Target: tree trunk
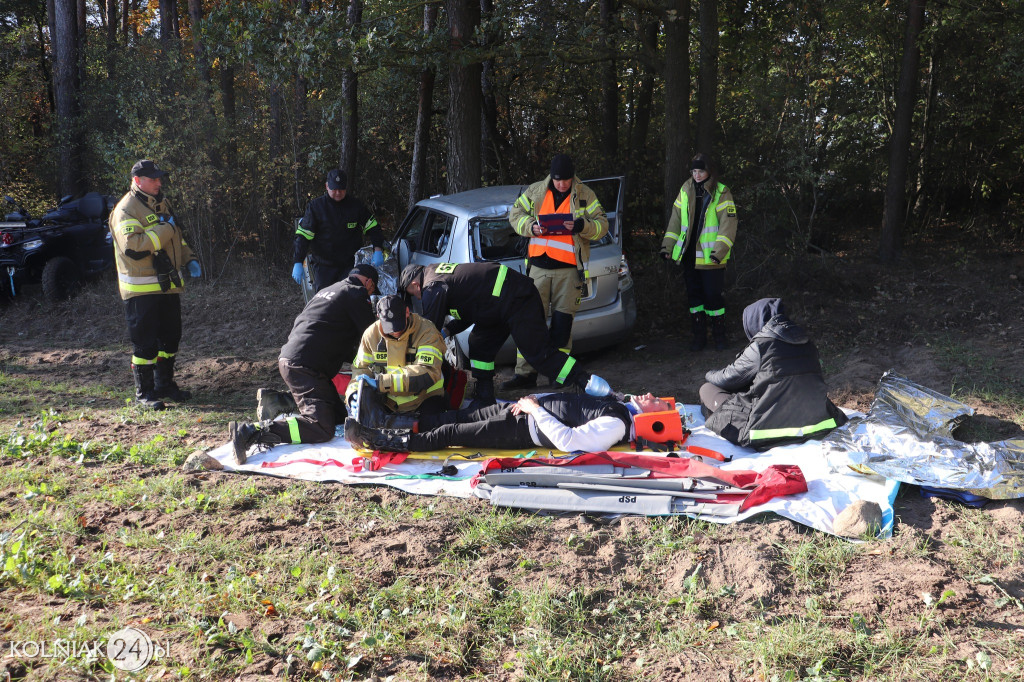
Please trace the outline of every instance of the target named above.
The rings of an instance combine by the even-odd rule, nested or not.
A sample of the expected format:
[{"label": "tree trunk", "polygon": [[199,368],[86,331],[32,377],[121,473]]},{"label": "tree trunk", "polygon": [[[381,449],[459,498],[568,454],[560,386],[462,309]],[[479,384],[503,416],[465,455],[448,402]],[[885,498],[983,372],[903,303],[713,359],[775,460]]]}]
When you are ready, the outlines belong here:
[{"label": "tree trunk", "polygon": [[203,17],[203,11],[202,0],[188,0],[188,5],[189,17],[191,24],[191,33],[193,52],[196,63],[196,67],[203,82],[208,86],[211,82],[211,71],[205,55],[205,47],[202,40],[200,25]]},{"label": "tree trunk", "polygon": [[76,0],[53,0],[53,81],[56,121],[56,134],[60,159],[58,173],[60,194],[77,194],[80,189],[80,141],[78,137],[79,89],[78,74],[79,58],[77,39],[77,14]]},{"label": "tree trunk", "polygon": [[[418,108],[411,167],[408,207],[410,211],[418,200],[425,196],[424,185],[427,151],[429,145],[435,76],[433,67],[427,66],[421,71],[420,78]],[[433,31],[439,4],[432,2],[424,6],[423,32],[426,37]]]},{"label": "tree trunk", "polygon": [[[342,86],[343,114],[341,148],[339,166],[348,175],[349,181],[348,189],[351,192],[356,184],[355,174],[357,153],[358,117],[358,77],[353,68],[346,68],[343,75]],[[347,19],[350,30],[354,32],[361,22],[361,16],[363,7],[362,0],[350,0],[347,13]]]},{"label": "tree trunk", "polygon": [[[301,173],[307,162],[306,142],[308,79],[300,74],[296,75],[294,98],[295,102],[295,114],[294,153],[295,157],[294,172],[294,194],[295,205],[299,206],[301,202]],[[310,14],[310,0],[300,0],[300,12],[304,17]]]},{"label": "tree trunk", "polygon": [[603,174],[617,171],[619,122],[618,124],[619,98],[617,68],[616,60],[611,56],[615,49],[612,37],[615,31],[613,24],[616,10],[615,0],[600,0],[600,22],[604,36],[603,46],[609,55],[606,61],[601,63],[600,72],[601,94],[601,129],[600,144],[604,164],[598,173]]},{"label": "tree trunk", "polygon": [[281,172],[282,138],[282,101],[280,84],[273,82],[270,87],[270,106],[269,155],[271,181],[269,207],[269,215],[271,228],[268,240],[268,255],[273,255],[279,253],[281,244],[282,221],[286,230],[289,221],[283,219],[282,184]]},{"label": "tree trunk", "polygon": [[225,154],[225,165],[227,170],[233,170],[237,162],[237,146],[235,125],[236,121],[235,75],[233,65],[222,62],[220,69],[220,82],[222,97],[222,103],[227,134],[227,142]]},{"label": "tree trunk", "polygon": [[118,0],[106,0],[106,13],[107,17],[106,30],[106,48],[109,55],[115,52],[117,43],[117,31],[118,25],[117,16]]},{"label": "tree trunk", "polygon": [[159,0],[160,28],[160,40],[166,44],[174,37],[174,23],[173,19],[174,15],[174,0]]},{"label": "tree trunk", "polygon": [[129,43],[128,35],[129,33],[129,19],[131,7],[131,0],[123,0],[122,5],[121,21],[122,39],[122,43],[127,47]]},{"label": "tree trunk", "polygon": [[466,56],[464,51],[470,48],[473,35],[480,22],[480,8],[478,0],[446,0],[449,25],[450,48],[448,123],[448,192],[452,193],[480,187],[481,183],[480,131],[481,111],[481,67],[479,62],[462,63]]},{"label": "tree trunk", "polygon": [[924,25],[925,0],[909,0],[908,17],[900,75],[896,95],[896,111],[893,132],[890,144],[889,166],[879,255],[882,263],[891,263],[898,260],[902,246],[905,217],[906,188],[913,113],[920,55],[919,37]]},{"label": "tree trunk", "polygon": [[[487,183],[494,183],[501,174],[499,170],[499,155],[500,135],[497,129],[497,105],[492,83],[494,64],[493,59],[485,59],[481,65],[481,85],[482,107],[481,134],[481,161],[483,177]],[[481,17],[485,19],[490,17],[494,11],[493,0],[480,0]],[[492,31],[482,36],[482,47],[486,47],[498,40]]]},{"label": "tree trunk", "polygon": [[675,15],[666,15],[664,24],[666,45],[663,75],[664,79],[665,126],[664,133],[665,154],[664,191],[665,206],[664,217],[666,222],[673,203],[688,173],[688,163],[691,156],[689,114],[690,84],[689,77],[689,0],[671,0],[670,9],[675,10]]},{"label": "tree trunk", "polygon": [[700,50],[698,80],[698,103],[696,141],[696,150],[709,154],[717,153],[714,146],[716,119],[717,85],[719,42],[718,15],[717,0],[700,0],[699,13]]}]

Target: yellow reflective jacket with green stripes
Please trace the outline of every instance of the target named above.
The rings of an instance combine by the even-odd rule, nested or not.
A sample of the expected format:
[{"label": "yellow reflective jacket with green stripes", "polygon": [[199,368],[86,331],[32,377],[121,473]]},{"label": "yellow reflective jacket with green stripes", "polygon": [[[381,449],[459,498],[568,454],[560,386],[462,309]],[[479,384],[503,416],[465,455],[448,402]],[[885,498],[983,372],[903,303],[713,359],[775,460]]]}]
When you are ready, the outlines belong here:
[{"label": "yellow reflective jacket with green stripes", "polygon": [[180,271],[194,256],[181,231],[173,222],[173,217],[166,199],[160,200],[133,187],[119,202],[111,213],[108,222],[113,241],[121,297],[126,300],[139,295],[160,294],[179,294],[183,287],[170,280],[167,290],[161,288],[152,253],[162,249],[168,256],[173,267]]},{"label": "yellow reflective jacket with green stripes", "polygon": [[445,343],[439,331],[431,322],[416,314],[411,314],[409,326],[399,338],[395,339],[383,334],[379,322],[371,324],[363,334],[352,367],[352,378],[346,390],[346,402],[356,390],[358,376],[367,375],[376,380],[378,390],[382,395],[387,406],[397,412],[411,412],[417,410],[423,401],[434,396],[439,396],[444,394],[442,366]]},{"label": "yellow reflective jacket with green stripes", "polygon": [[[584,222],[583,230],[572,237],[581,269],[585,269],[589,261],[590,249],[590,241],[598,240],[608,233],[609,225],[606,213],[597,198],[596,194],[575,176],[569,193],[574,218],[582,218]],[[510,209],[509,220],[513,229],[522,236],[533,238],[532,226],[537,220],[537,215],[542,205],[551,180],[549,174],[545,179],[531,185],[519,196]]]},{"label": "yellow reflective jacket with green stripes", "polygon": [[[700,269],[713,269],[724,268],[730,256],[737,230],[737,214],[731,191],[723,183],[717,183],[707,208],[695,251],[695,268]],[[661,252],[668,253],[675,262],[679,263],[688,241],[694,238],[690,228],[694,223],[694,216],[697,203],[695,186],[692,178],[685,182],[675,200],[667,229],[662,241]]]}]

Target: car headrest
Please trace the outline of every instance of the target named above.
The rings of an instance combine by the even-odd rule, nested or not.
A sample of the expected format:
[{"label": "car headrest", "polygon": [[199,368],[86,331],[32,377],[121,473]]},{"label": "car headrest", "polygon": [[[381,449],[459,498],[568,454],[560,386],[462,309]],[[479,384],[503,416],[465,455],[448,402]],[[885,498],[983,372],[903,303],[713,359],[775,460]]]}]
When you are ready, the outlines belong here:
[{"label": "car headrest", "polygon": [[78,210],[81,215],[88,219],[93,219],[102,217],[104,212],[105,204],[103,197],[97,192],[89,192],[80,198],[78,202]]}]

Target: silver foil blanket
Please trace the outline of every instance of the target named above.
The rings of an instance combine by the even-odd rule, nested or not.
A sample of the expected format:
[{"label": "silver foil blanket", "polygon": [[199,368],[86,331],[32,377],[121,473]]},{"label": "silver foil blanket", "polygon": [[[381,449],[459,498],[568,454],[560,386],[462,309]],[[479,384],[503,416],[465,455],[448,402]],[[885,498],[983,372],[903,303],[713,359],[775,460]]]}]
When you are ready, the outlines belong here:
[{"label": "silver foil blanket", "polygon": [[883,375],[868,415],[851,419],[845,426],[835,430],[822,441],[823,451],[829,462],[839,466],[846,464],[906,483],[961,490],[990,499],[1012,499],[1024,497],[1024,438],[990,443],[963,443],[952,438],[952,431],[964,419],[974,414],[974,410],[965,404],[921,386],[890,370]]}]

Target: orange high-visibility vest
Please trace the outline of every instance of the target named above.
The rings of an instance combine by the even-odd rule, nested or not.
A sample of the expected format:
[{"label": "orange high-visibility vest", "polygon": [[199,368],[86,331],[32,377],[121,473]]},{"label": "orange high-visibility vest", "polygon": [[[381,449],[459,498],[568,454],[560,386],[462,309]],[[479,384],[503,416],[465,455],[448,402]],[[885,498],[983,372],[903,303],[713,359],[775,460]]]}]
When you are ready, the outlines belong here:
[{"label": "orange high-visibility vest", "polygon": [[[577,265],[573,235],[546,235],[539,237],[533,236],[529,242],[528,257],[533,258],[538,256],[545,255],[556,261],[572,265]],[[573,214],[570,193],[556,210],[552,191],[549,189],[546,193],[538,216],[557,214]]]}]

